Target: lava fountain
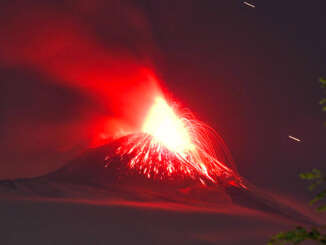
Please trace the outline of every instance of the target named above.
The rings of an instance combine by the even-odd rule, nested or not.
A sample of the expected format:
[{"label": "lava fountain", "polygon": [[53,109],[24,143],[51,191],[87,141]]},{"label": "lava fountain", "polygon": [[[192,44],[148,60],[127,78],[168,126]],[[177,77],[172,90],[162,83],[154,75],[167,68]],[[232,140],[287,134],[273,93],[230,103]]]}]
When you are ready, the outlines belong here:
[{"label": "lava fountain", "polygon": [[[229,184],[234,186],[246,188],[241,179],[237,174],[234,167],[230,161],[228,164],[219,159],[214,148],[213,139],[216,132],[205,124],[195,119],[191,113],[178,113],[176,106],[172,106],[162,97],[156,97],[153,104],[150,109],[140,132],[132,134],[117,148],[115,153],[123,159],[128,159],[128,168],[149,179],[170,180],[174,180],[179,178],[199,181],[203,185],[212,185],[220,183]],[[112,159],[111,155],[107,155],[105,159],[106,161],[106,167],[109,167]]]}]

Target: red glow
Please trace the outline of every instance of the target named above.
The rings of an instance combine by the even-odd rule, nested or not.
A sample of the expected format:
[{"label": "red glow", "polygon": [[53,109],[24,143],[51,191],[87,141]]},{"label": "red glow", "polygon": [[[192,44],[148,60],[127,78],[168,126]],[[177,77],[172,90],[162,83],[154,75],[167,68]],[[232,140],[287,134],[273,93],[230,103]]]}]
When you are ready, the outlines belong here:
[{"label": "red glow", "polygon": [[[109,26],[106,31],[110,37],[103,41],[103,34],[96,36],[97,25],[85,25],[84,18],[90,19],[87,15],[76,16],[63,9],[53,10],[52,5],[46,3],[38,7],[19,5],[13,3],[3,14],[7,21],[0,24],[0,36],[7,37],[0,40],[0,62],[6,65],[21,68],[32,71],[39,75],[41,83],[45,82],[55,83],[58,87],[73,91],[85,97],[85,103],[79,107],[74,117],[74,124],[73,129],[66,129],[68,124],[64,117],[60,117],[61,122],[54,126],[51,125],[51,130],[65,128],[64,135],[65,141],[55,142],[53,138],[45,139],[55,145],[64,144],[63,149],[73,149],[82,142],[84,146],[96,147],[105,144],[113,137],[121,136],[120,131],[133,131],[139,126],[145,112],[154,97],[161,94],[160,88],[149,63],[145,61],[145,57],[139,57],[138,53],[130,51],[134,46],[140,49],[145,45],[142,41],[142,37],[147,35],[147,30],[140,31],[139,36],[131,37],[133,41],[130,45],[125,44],[124,39],[129,37],[129,30],[137,27],[137,16],[142,14],[132,10],[130,14],[136,18],[119,20],[119,15],[115,15],[116,10],[113,5],[109,19],[115,26]],[[88,12],[92,6],[98,4],[98,0],[88,4]],[[150,50],[150,45],[146,45],[147,50]],[[59,129],[56,135],[62,134]],[[40,126],[36,126],[36,131]]]}]

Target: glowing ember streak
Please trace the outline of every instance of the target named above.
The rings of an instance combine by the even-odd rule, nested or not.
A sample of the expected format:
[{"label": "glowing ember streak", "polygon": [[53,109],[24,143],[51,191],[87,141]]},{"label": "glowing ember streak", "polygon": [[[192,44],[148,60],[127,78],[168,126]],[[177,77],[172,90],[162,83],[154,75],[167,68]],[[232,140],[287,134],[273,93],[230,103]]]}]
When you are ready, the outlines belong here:
[{"label": "glowing ember streak", "polygon": [[181,116],[161,97],[157,97],[146,118],[142,128],[142,132],[129,135],[127,140],[121,146],[117,148],[116,153],[123,159],[128,159],[128,167],[148,178],[159,179],[189,179],[197,180],[204,185],[211,183],[227,183],[232,185],[245,187],[238,176],[233,169],[217,159],[214,148],[210,142],[210,130],[208,127],[194,119],[185,116]]}]

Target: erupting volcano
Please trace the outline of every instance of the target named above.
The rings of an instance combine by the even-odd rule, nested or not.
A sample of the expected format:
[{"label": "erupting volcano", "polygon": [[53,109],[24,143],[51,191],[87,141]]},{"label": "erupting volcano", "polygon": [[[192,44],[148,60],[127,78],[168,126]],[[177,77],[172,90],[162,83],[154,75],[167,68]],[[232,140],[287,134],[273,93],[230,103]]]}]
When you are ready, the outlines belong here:
[{"label": "erupting volcano", "polygon": [[[128,158],[128,166],[131,171],[135,171],[148,178],[163,180],[173,180],[178,178],[195,180],[199,181],[204,185],[210,184],[225,183],[241,187],[245,187],[231,166],[219,160],[212,143],[213,130],[204,124],[194,119],[189,112],[179,116],[175,109],[169,105],[163,97],[156,97],[154,102],[148,113],[142,128],[142,132],[131,134],[128,138],[122,145],[118,147],[115,153],[123,159]],[[110,162],[113,156],[109,155],[105,158],[107,162],[105,166],[110,168]]]},{"label": "erupting volcano", "polygon": [[99,147],[90,149],[58,170],[43,176],[27,179],[5,180],[0,181],[0,198],[40,198],[79,202],[91,202],[96,204],[115,205],[128,205],[163,209],[192,210],[203,210],[211,212],[231,212],[231,210],[246,210],[284,218],[289,221],[313,224],[311,219],[296,209],[276,200],[271,196],[261,191],[243,179],[237,172],[231,156],[221,138],[210,127],[196,119],[189,111],[183,112],[176,106],[176,102],[172,107],[162,95],[154,98],[140,130],[125,134]]}]

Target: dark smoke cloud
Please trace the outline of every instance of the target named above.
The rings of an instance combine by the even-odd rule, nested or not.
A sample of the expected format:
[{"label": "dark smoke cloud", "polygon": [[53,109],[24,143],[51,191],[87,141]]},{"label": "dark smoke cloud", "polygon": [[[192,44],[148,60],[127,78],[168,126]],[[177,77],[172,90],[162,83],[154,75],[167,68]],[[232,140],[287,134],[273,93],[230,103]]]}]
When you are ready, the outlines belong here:
[{"label": "dark smoke cloud", "polygon": [[153,97],[160,92],[155,75],[152,71],[150,57],[155,50],[151,36],[150,27],[141,11],[127,2],[123,4],[119,1],[84,1],[58,1],[51,3],[40,1],[29,2],[19,1],[2,3],[0,7],[0,66],[2,79],[1,100],[1,162],[6,163],[1,166],[1,177],[14,177],[40,174],[54,169],[89,146],[96,146],[111,137],[120,130],[132,130],[139,126],[140,121]]}]

